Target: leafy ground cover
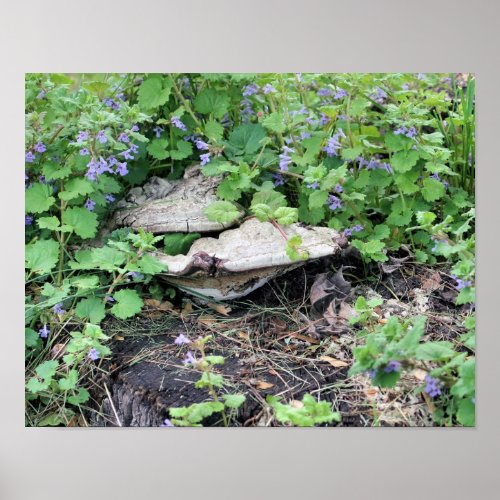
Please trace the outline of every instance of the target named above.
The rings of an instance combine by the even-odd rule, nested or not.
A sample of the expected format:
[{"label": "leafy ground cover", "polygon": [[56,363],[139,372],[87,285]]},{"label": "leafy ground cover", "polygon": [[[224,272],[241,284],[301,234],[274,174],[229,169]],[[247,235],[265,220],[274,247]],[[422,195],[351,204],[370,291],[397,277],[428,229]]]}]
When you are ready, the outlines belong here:
[{"label": "leafy ground cover", "polygon": [[[461,74],[203,74],[51,75],[31,74],[26,76],[26,331],[26,425],[298,425],[414,425],[473,426],[475,421],[474,211],[475,167],[474,77]],[[297,269],[236,304],[201,304],[163,283],[157,276],[166,269],[147,253],[158,247],[169,253],[186,250],[195,237],[115,230],[99,247],[89,246],[127,188],[144,183],[151,175],[179,178],[187,166],[200,162],[206,176],[222,175],[217,201],[206,212],[211,219],[230,223],[243,206],[248,215],[279,226],[299,222],[327,226],[342,232],[351,244],[340,257]],[[290,259],[303,259],[299,238],[286,242]],[[133,405],[127,391],[140,392],[142,398]]]}]

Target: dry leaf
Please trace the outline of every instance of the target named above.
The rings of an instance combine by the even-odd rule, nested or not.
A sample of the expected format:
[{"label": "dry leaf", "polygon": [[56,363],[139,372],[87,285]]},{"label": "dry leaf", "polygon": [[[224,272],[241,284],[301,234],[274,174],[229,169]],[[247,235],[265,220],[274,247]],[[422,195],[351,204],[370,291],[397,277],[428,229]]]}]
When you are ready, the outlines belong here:
[{"label": "dry leaf", "polygon": [[379,391],[377,387],[375,387],[371,386],[363,390],[366,396],[369,400],[373,400],[376,399],[379,393]]},{"label": "dry leaf", "polygon": [[257,388],[263,390],[268,389],[274,386],[274,384],[261,380],[250,379],[252,380],[248,381]]},{"label": "dry leaf", "polygon": [[193,309],[192,303],[190,302],[186,302],[183,307],[181,312],[182,316],[186,316],[192,313]]},{"label": "dry leaf", "polygon": [[220,314],[226,316],[230,315],[229,314],[232,310],[231,308],[222,304],[220,304],[212,302],[208,302],[206,305]]},{"label": "dry leaf", "polygon": [[327,362],[333,366],[333,367],[338,368],[349,366],[349,363],[346,362],[329,356],[320,356],[319,360]]},{"label": "dry leaf", "polygon": [[113,336],[113,340],[120,341],[121,341],[125,340],[123,336],[115,335]]},{"label": "dry leaf", "polygon": [[247,341],[249,340],[249,334],[246,332],[240,331],[242,332],[238,332],[237,335],[238,337]]},{"label": "dry leaf", "polygon": [[347,297],[351,290],[351,284],[344,279],[341,267],[335,274],[330,272],[319,274],[316,278],[311,288],[310,297],[311,304],[317,312],[323,313],[333,300],[342,301]]},{"label": "dry leaf", "polygon": [[144,299],[144,304],[148,306],[153,309],[163,311],[173,311],[174,307],[172,303],[168,301],[161,302],[161,301],[154,299],[150,298],[148,299]]},{"label": "dry leaf", "polygon": [[427,291],[431,291],[439,289],[442,284],[442,280],[439,272],[436,272],[438,271],[430,273],[430,274],[427,278],[423,279],[421,284],[422,288],[423,289]]},{"label": "dry leaf", "polygon": [[427,376],[427,372],[425,370],[419,369],[414,369],[411,373],[414,377],[421,381],[424,381],[426,376]]},{"label": "dry leaf", "polygon": [[197,320],[198,322],[207,326],[211,326],[216,323],[217,323],[217,319],[213,316],[207,315],[200,315]]},{"label": "dry leaf", "polygon": [[61,356],[65,353],[66,349],[66,345],[62,343],[57,343],[59,344],[55,344],[51,350],[51,354],[53,360]]}]

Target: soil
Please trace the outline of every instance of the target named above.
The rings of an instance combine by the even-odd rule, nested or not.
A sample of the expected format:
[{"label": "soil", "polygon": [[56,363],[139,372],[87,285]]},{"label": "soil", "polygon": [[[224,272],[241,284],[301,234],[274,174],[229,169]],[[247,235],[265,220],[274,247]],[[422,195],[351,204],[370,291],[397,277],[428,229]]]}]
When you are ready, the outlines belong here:
[{"label": "soil", "polygon": [[[230,418],[230,426],[261,426],[278,425],[265,402],[267,395],[274,395],[286,402],[301,400],[305,393],[332,403],[334,410],[342,412],[342,421],[337,426],[432,426],[431,412],[422,396],[411,389],[422,382],[412,374],[405,375],[395,389],[379,389],[372,386],[367,376],[348,377],[348,371],[353,362],[352,351],[356,344],[356,328],[346,325],[322,325],[323,318],[309,304],[310,289],[317,275],[343,266],[344,278],[352,283],[352,292],[346,301],[352,305],[358,293],[380,294],[395,314],[409,315],[424,314],[428,317],[426,339],[457,341],[464,330],[462,326],[464,309],[454,306],[455,291],[450,277],[445,271],[406,261],[392,273],[385,273],[377,267],[365,268],[355,254],[348,252],[334,259],[317,261],[283,275],[239,301],[209,306],[192,302],[185,298],[174,305],[170,312],[147,306],[143,315],[130,322],[111,320],[105,326],[106,333],[112,337],[113,358],[101,366],[111,374],[95,379],[91,392],[94,402],[88,421],[95,426],[160,426],[168,416],[169,408],[189,405],[209,400],[208,391],[194,387],[201,374],[195,369],[181,362],[188,349],[173,344],[175,339],[181,332],[192,339],[209,334],[213,336],[207,354],[224,355],[225,363],[216,368],[228,381],[223,392],[245,394],[246,402]],[[222,426],[219,416],[203,421],[204,426]]]}]

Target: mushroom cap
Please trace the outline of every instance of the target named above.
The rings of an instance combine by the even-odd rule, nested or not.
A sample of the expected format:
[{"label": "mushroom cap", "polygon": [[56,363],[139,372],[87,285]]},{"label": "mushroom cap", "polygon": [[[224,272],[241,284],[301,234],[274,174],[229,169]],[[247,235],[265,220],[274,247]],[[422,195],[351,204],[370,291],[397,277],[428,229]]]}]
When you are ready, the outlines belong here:
[{"label": "mushroom cap", "polygon": [[216,189],[222,178],[218,177],[208,177],[203,175],[197,165],[187,169],[183,179],[170,181],[153,176],[144,186],[132,188],[118,207],[111,220],[111,227],[118,227],[124,226],[136,229],[140,228],[153,233],[178,232],[206,232],[219,231],[230,227],[239,221],[244,215],[244,211],[240,210],[240,217],[230,224],[224,224],[208,220],[204,212],[207,207],[218,199],[216,195]]}]

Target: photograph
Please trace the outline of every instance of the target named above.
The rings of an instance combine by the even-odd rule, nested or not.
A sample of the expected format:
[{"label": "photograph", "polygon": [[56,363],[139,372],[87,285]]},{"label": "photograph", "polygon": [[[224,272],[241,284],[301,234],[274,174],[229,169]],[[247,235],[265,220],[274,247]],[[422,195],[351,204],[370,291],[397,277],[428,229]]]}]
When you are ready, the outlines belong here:
[{"label": "photograph", "polygon": [[475,308],[475,210],[476,198],[475,73],[337,73],[25,73],[25,317],[25,368],[24,427],[123,427],[272,427],[476,427]]}]

